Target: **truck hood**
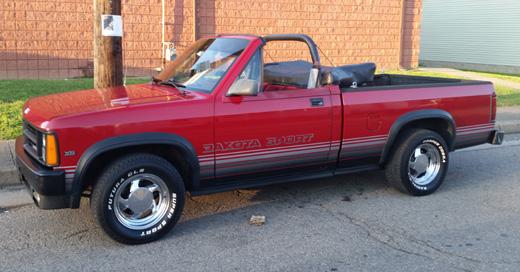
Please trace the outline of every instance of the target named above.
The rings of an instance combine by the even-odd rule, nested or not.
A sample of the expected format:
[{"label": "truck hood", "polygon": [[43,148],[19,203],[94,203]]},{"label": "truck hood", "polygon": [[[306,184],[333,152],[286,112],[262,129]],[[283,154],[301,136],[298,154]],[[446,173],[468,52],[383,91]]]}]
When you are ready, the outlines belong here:
[{"label": "truck hood", "polygon": [[42,127],[41,124],[60,117],[99,111],[116,109],[143,104],[157,103],[171,101],[183,101],[206,97],[207,95],[198,93],[188,92],[184,95],[175,88],[164,86],[155,86],[153,87],[148,84],[140,84],[134,85],[117,87],[101,88],[67,92],[37,97],[31,99],[27,101],[23,108],[24,118],[28,120],[35,125]]}]

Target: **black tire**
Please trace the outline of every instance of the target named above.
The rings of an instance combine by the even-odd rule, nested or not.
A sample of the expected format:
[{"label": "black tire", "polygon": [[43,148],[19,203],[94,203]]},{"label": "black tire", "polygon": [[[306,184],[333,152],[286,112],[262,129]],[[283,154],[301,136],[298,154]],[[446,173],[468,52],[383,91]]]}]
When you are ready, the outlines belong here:
[{"label": "black tire", "polygon": [[155,155],[142,153],[123,156],[112,163],[103,171],[93,189],[91,197],[91,208],[94,218],[107,235],[116,241],[127,244],[140,244],[153,241],[164,235],[174,226],[181,216],[185,201],[185,188],[181,177],[177,170],[167,161]]},{"label": "black tire", "polygon": [[438,134],[432,131],[423,129],[414,129],[405,132],[398,138],[395,146],[392,150],[386,169],[386,176],[389,183],[399,191],[416,196],[423,196],[433,193],[442,183],[447,172],[449,159],[447,146],[444,139]]}]

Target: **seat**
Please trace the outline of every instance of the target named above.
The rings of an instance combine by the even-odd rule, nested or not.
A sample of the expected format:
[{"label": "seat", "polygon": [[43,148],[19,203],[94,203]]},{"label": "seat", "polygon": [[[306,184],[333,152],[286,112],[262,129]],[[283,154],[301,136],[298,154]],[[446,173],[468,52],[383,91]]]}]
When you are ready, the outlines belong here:
[{"label": "seat", "polygon": [[324,73],[331,73],[333,80],[332,84],[337,85],[341,88],[347,87],[351,87],[355,82],[357,86],[369,85],[373,80],[376,67],[376,63],[360,63],[362,64],[348,65],[340,66],[332,68],[328,67],[324,68]]},{"label": "seat", "polygon": [[277,85],[282,85],[297,86],[302,88],[306,88],[308,83],[310,71],[313,66],[310,62],[300,60],[295,61],[281,62],[268,63],[264,64],[264,82]]}]

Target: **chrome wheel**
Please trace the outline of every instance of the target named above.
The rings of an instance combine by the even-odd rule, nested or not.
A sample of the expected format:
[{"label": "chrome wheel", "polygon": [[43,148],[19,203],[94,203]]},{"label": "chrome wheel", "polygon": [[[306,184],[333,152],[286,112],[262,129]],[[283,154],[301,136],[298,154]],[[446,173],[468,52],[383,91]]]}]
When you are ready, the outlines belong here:
[{"label": "chrome wheel", "polygon": [[409,159],[408,166],[408,176],[411,181],[420,186],[425,186],[432,182],[437,176],[440,170],[441,166],[441,155],[437,147],[431,144],[427,143],[423,143],[417,147],[411,155]]},{"label": "chrome wheel", "polygon": [[115,214],[118,221],[124,226],[133,230],[141,230],[146,229],[158,223],[167,213],[170,200],[170,196],[168,188],[165,182],[159,177],[153,174],[137,174],[124,181],[115,192],[114,205]]}]

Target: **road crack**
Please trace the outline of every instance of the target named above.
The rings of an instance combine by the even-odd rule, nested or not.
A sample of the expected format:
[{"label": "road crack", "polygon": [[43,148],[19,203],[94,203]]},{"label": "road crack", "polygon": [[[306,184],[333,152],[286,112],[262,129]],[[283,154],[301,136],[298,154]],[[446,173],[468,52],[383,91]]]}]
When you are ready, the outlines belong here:
[{"label": "road crack", "polygon": [[69,239],[73,238],[77,236],[79,236],[79,238],[77,239],[81,240],[83,237],[79,235],[85,234],[83,233],[87,233],[90,231],[87,229],[79,231],[78,231],[71,234],[64,239]]},{"label": "road crack", "polygon": [[[322,204],[318,205],[328,212],[334,215],[338,215],[348,219],[353,224],[361,228],[366,232],[368,237],[372,238],[375,241],[405,254],[421,257],[436,261],[443,261],[458,269],[466,271],[474,271],[483,262],[480,260],[444,251],[431,245],[428,243],[411,235],[404,233],[397,232],[390,227],[381,223],[384,226],[379,226],[375,223],[364,220],[340,211],[334,210]],[[463,265],[465,267],[461,267],[461,259],[465,261]]]}]

